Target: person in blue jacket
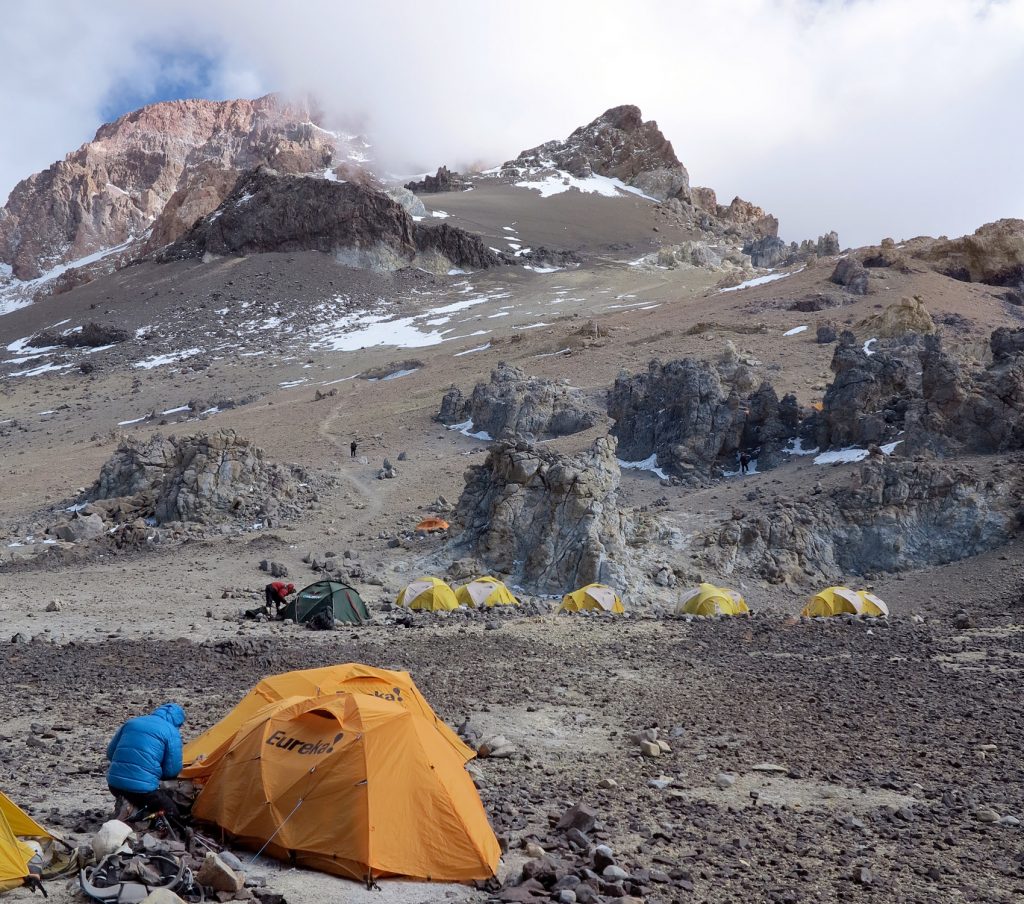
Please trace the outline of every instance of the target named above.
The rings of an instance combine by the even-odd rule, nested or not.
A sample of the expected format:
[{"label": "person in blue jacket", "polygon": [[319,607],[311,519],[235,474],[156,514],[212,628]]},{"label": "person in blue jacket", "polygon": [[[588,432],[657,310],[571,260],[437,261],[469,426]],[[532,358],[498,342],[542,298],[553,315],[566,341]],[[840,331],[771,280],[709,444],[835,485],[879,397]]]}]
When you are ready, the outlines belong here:
[{"label": "person in blue jacket", "polygon": [[175,778],[182,769],[183,744],[179,729],[185,722],[186,716],[182,707],[176,703],[170,702],[159,707],[150,714],[130,719],[120,727],[108,745],[107,754],[110,764],[107,774],[108,787],[113,796],[124,798],[135,807],[161,810],[173,817],[181,815],[172,797],[160,788],[161,780]]}]

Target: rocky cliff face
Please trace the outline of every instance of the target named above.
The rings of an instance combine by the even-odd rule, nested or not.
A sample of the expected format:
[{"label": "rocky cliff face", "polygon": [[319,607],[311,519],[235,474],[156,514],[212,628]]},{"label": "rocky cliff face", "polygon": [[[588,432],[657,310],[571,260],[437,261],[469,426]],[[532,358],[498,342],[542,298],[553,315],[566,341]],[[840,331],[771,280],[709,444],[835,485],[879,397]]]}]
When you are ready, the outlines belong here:
[{"label": "rocky cliff face", "polygon": [[616,496],[620,475],[613,438],[601,437],[587,453],[568,455],[524,443],[501,443],[492,447],[484,464],[467,470],[465,488],[456,507],[455,520],[463,528],[456,538],[457,548],[497,571],[510,575],[513,581],[533,592],[560,594],[597,580],[621,587],[623,564],[626,560],[624,533],[626,526],[618,509]]},{"label": "rocky cliff face", "polygon": [[654,121],[644,122],[639,108],[631,104],[610,109],[590,123],[577,129],[564,141],[551,141],[523,152],[515,159],[504,164],[504,170],[563,170],[579,178],[586,178],[596,174],[618,179],[658,199],[677,198],[689,201],[689,179],[686,169],[676,156],[671,143],[662,133]]},{"label": "rocky cliff face", "polygon": [[315,124],[316,111],[304,104],[289,104],[272,95],[258,99],[218,102],[193,100],[152,104],[101,127],[93,140],[45,170],[18,183],[0,214],[0,263],[10,264],[17,279],[32,279],[55,266],[126,243],[148,243],[149,249],[173,240],[220,204],[242,171],[268,162],[281,172],[323,172],[344,162],[357,166],[366,146],[358,139],[326,131]]},{"label": "rocky cliff face", "polygon": [[700,558],[724,574],[747,572],[777,583],[819,584],[876,571],[896,571],[955,561],[1001,546],[1014,534],[1022,496],[1019,463],[986,477],[969,467],[892,460],[879,456],[868,459],[853,475],[850,486],[835,489],[831,494],[781,502],[769,513],[735,518],[702,536]]},{"label": "rocky cliff face", "polygon": [[608,395],[608,413],[616,422],[611,432],[618,438],[620,457],[626,461],[642,461],[655,454],[658,466],[675,476],[691,482],[701,482],[725,469],[736,470],[738,454],[743,450],[758,458],[758,466],[762,471],[777,465],[782,448],[797,434],[801,413],[792,395],[780,401],[770,384],[765,383],[749,398],[724,384],[719,371],[705,361],[683,359],[665,364],[653,360],[645,374],[620,374]]},{"label": "rocky cliff face", "polygon": [[478,238],[446,224],[435,226],[416,225],[404,208],[385,193],[353,182],[337,182],[303,176],[285,175],[262,166],[240,178],[227,198],[213,212],[199,220],[184,237],[158,253],[157,258],[163,261],[193,257],[312,250],[335,254],[342,263],[377,270],[392,270],[411,265],[419,257],[431,259],[418,261],[444,273],[453,265],[479,269],[504,262]]},{"label": "rocky cliff face", "polygon": [[514,438],[536,439],[573,434],[592,427],[598,422],[600,415],[596,408],[579,390],[544,379],[528,376],[518,368],[502,363],[491,373],[490,380],[476,385],[470,398],[466,400],[459,389],[453,388],[444,397],[438,419],[448,425],[470,421],[474,431],[483,431],[495,439]]}]

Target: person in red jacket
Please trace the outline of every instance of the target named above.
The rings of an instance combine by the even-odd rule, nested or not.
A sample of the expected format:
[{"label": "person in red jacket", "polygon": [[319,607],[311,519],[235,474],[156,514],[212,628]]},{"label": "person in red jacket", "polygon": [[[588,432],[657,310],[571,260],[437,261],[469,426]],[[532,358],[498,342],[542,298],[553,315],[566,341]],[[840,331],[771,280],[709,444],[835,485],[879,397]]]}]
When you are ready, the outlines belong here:
[{"label": "person in red jacket", "polygon": [[276,619],[279,615],[280,608],[287,604],[287,596],[295,592],[295,586],[290,583],[286,584],[280,581],[275,581],[265,586],[266,611],[269,616],[273,610],[273,615]]}]

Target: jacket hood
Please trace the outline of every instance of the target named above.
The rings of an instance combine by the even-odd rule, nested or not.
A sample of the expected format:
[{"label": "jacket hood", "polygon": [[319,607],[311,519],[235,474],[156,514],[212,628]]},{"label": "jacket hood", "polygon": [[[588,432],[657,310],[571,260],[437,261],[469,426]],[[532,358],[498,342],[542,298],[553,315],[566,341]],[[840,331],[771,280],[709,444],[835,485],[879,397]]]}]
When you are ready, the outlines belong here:
[{"label": "jacket hood", "polygon": [[176,727],[181,727],[186,720],[186,715],[184,709],[176,703],[171,702],[162,705],[150,714],[164,719]]}]

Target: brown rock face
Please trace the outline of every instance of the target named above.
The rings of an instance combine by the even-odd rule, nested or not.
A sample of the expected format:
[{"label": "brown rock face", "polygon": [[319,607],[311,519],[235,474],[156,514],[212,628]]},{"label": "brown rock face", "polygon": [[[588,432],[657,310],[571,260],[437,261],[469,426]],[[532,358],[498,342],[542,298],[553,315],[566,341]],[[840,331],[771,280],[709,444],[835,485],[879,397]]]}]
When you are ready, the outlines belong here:
[{"label": "brown rock face", "polygon": [[356,151],[346,140],[313,124],[317,114],[307,104],[290,104],[271,94],[260,99],[217,102],[198,100],[176,101],[149,105],[100,128],[94,139],[46,170],[18,183],[0,214],[0,262],[11,264],[16,277],[30,280],[54,266],[124,243],[141,243],[148,228],[154,227],[147,248],[178,238],[199,217],[211,212],[223,200],[241,171],[272,161],[275,168],[287,172],[323,172]]},{"label": "brown rock face", "polygon": [[941,238],[915,253],[914,257],[922,259],[938,271],[959,280],[1014,287],[1024,285],[1024,219],[1003,219],[982,226],[971,235],[950,240]]},{"label": "brown rock face", "polygon": [[522,152],[516,159],[505,164],[504,169],[541,168],[563,169],[580,179],[596,174],[618,179],[660,199],[674,197],[689,201],[689,179],[686,169],[676,156],[671,143],[661,132],[655,121],[644,122],[639,108],[631,104],[610,109],[589,124],[576,129],[565,141],[552,141]]}]

